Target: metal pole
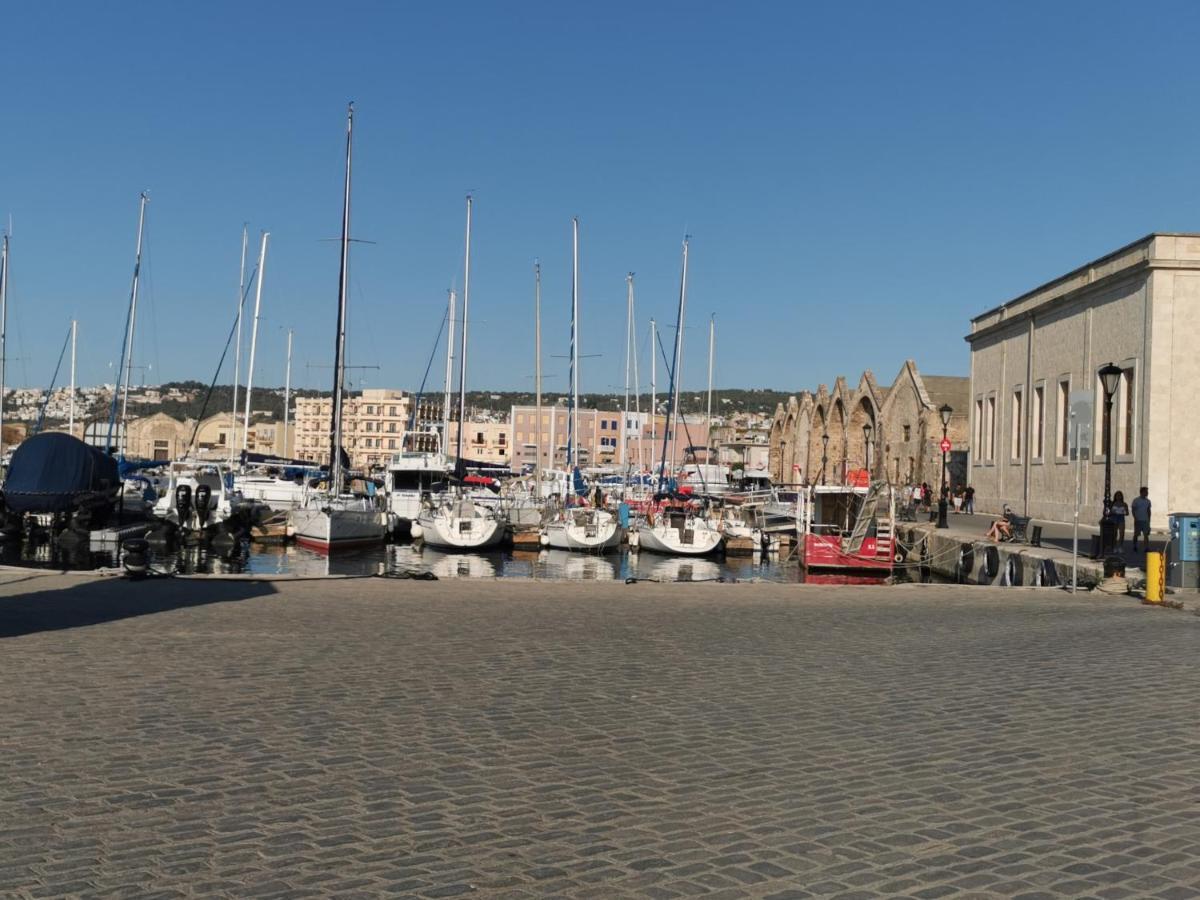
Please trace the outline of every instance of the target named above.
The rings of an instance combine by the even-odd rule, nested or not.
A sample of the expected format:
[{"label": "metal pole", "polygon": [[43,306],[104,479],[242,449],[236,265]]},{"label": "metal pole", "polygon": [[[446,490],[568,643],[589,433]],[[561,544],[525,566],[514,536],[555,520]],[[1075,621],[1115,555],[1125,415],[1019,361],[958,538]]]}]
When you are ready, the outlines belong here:
[{"label": "metal pole", "polygon": [[[947,452],[943,448],[942,457],[941,483],[939,493],[937,529],[948,528],[947,470]],[[943,421],[943,443],[948,439],[948,425]]]},{"label": "metal pole", "polygon": [[656,381],[657,337],[655,320],[651,318],[650,323],[651,391],[650,417],[651,427],[651,453],[656,444],[656,411],[657,407],[656,392]]},{"label": "metal pole", "polygon": [[466,198],[466,224],[462,326],[460,346],[459,375],[460,403],[456,453],[456,469],[461,473],[463,466],[462,447],[465,418],[466,378],[466,355],[468,332],[469,290],[471,237],[472,197],[469,193]]},{"label": "metal pole", "polygon": [[293,341],[293,330],[288,328],[287,337],[287,359],[285,373],[284,419],[283,434],[283,458],[289,458],[289,443],[288,438],[290,419],[290,383]]},{"label": "metal pole", "polygon": [[626,431],[626,426],[628,422],[630,381],[631,368],[632,346],[634,342],[633,327],[633,300],[632,283],[633,273],[628,273],[626,278],[627,286],[627,322],[625,348],[625,376],[623,418],[621,432],[621,444],[619,462],[622,467],[626,465],[627,449],[626,445],[628,438]]},{"label": "metal pole", "polygon": [[344,197],[341,238],[334,368],[334,384],[331,409],[330,493],[334,498],[341,493],[343,475],[341,457],[342,423],[342,404],[344,388],[344,362],[349,255],[351,202],[353,103],[349,103],[347,113],[346,150],[346,164],[344,184]]},{"label": "metal pole", "polygon": [[7,287],[8,281],[9,235],[5,232],[0,245],[0,464],[3,460],[3,433],[5,382],[6,354]]},{"label": "metal pole", "polygon": [[535,279],[535,426],[536,442],[535,463],[535,485],[534,496],[535,502],[541,500],[541,465],[542,447],[541,443],[542,425],[542,378],[540,309],[541,305],[541,283],[540,262],[535,261],[534,269]]},{"label": "metal pole", "polygon": [[1075,465],[1075,498],[1073,520],[1072,564],[1071,589],[1072,594],[1076,594],[1077,586],[1078,560],[1079,526],[1079,518],[1081,498],[1081,482],[1082,454],[1079,447],[1080,441],[1081,424],[1076,417],[1073,408],[1070,414],[1074,422],[1075,439],[1074,443],[1076,456]]},{"label": "metal pole", "polygon": [[71,363],[68,430],[73,435],[75,415],[76,369],[77,320],[72,320],[71,327]]},{"label": "metal pole", "polygon": [[[642,424],[640,417],[640,384],[638,368],[638,358],[636,342],[636,327],[631,324],[631,338],[633,362],[633,379],[634,401],[637,426],[638,450],[638,465],[640,469],[644,464],[644,456],[643,449],[644,445]],[[635,323],[635,310],[633,296],[633,280],[635,272],[628,273],[630,301],[631,323]]]},{"label": "metal pole", "polygon": [[259,327],[261,300],[263,285],[265,278],[265,261],[269,236],[269,232],[264,231],[261,236],[260,253],[257,271],[255,308],[254,313],[250,351],[247,373],[247,386],[245,394],[245,412],[242,439],[242,451],[248,450],[248,434],[250,421],[252,389],[256,351],[257,332]]},{"label": "metal pole", "polygon": [[677,459],[678,425],[680,413],[679,404],[681,389],[682,351],[682,337],[683,337],[689,240],[685,237],[683,244],[683,257],[679,313],[671,377],[674,384],[672,407],[675,424],[673,430],[671,424],[671,416],[668,417],[668,429],[671,434],[671,445],[672,467]]},{"label": "metal pole", "polygon": [[715,332],[715,314],[710,315],[709,332],[708,373],[706,419],[706,463],[711,462],[710,456],[712,447],[712,386]]},{"label": "metal pole", "polygon": [[229,447],[230,451],[229,460],[232,466],[234,449],[237,444],[237,426],[238,398],[241,370],[240,366],[241,360],[243,306],[245,290],[245,268],[248,245],[248,235],[247,224],[245,222],[243,228],[238,297],[237,304],[235,363],[231,420],[232,426],[232,434]]},{"label": "metal pole", "polygon": [[568,445],[571,458],[568,462],[568,469],[578,465],[578,445],[580,438],[578,423],[578,383],[579,335],[578,320],[579,298],[578,259],[578,242],[579,222],[578,217],[573,217],[572,222],[573,241],[572,248],[572,309],[571,332],[571,383],[572,401],[570,432],[571,436]]},{"label": "metal pole", "polygon": [[448,323],[447,350],[444,382],[443,425],[440,450],[445,456],[449,448],[449,426],[452,402],[455,325],[455,291],[451,288],[448,292],[448,309],[447,313]]},{"label": "metal pole", "polygon": [[[125,428],[127,413],[127,405],[133,359],[136,316],[144,226],[145,208],[148,201],[147,195],[143,192],[140,196],[138,229],[135,258],[135,267],[131,290],[131,300],[127,341],[126,363],[122,396],[122,407],[120,425],[118,429],[118,444],[122,439],[121,430]],[[124,446],[120,451],[124,454]]]}]

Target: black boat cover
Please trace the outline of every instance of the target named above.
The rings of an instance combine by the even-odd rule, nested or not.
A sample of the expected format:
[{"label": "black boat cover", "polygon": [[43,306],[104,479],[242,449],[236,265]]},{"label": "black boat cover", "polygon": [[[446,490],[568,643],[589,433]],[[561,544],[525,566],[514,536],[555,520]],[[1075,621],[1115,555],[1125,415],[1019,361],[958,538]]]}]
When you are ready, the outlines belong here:
[{"label": "black boat cover", "polygon": [[21,443],[13,453],[3,492],[6,507],[15,512],[51,513],[71,511],[83,503],[114,496],[120,486],[117,461],[103,452],[66,433],[44,432],[30,437]]}]

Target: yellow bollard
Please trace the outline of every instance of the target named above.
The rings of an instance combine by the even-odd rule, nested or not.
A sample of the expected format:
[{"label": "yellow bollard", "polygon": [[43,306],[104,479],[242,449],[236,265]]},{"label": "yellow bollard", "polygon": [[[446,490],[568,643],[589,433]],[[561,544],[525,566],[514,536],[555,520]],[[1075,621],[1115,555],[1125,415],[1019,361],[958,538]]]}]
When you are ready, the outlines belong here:
[{"label": "yellow bollard", "polygon": [[1164,554],[1160,552],[1146,552],[1146,577],[1145,600],[1150,603],[1161,603],[1163,599],[1165,583],[1165,577]]}]

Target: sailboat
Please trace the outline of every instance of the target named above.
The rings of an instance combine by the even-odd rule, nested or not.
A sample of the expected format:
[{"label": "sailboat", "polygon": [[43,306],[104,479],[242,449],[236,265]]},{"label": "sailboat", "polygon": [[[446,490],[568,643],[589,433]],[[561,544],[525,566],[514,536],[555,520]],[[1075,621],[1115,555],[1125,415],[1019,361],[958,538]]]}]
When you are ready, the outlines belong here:
[{"label": "sailboat", "polygon": [[[567,502],[578,499],[579,503],[573,506],[569,505],[544,526],[543,535],[546,545],[556,549],[601,552],[618,547],[623,537],[623,531],[614,515],[607,509],[583,506],[583,499],[568,495]],[[576,476],[576,481],[583,481],[578,476],[578,390],[579,368],[579,269],[578,265],[579,222],[577,217],[572,220],[571,388],[571,436],[568,442],[568,467]]]},{"label": "sailboat", "polygon": [[414,535],[419,535],[426,545],[436,548],[467,551],[484,549],[498,544],[506,537],[507,526],[495,509],[476,502],[463,488],[462,482],[466,472],[462,445],[465,426],[466,391],[466,357],[468,329],[472,198],[469,194],[466,199],[466,229],[462,319],[459,360],[459,379],[460,395],[455,474],[459,482],[459,489],[428,496],[413,530]]},{"label": "sailboat", "polygon": [[689,502],[674,502],[663,493],[664,477],[667,467],[667,448],[678,427],[680,382],[679,377],[686,299],[688,260],[688,240],[685,236],[683,247],[680,294],[677,315],[676,334],[670,373],[669,403],[658,478],[658,497],[662,501],[647,510],[646,517],[638,529],[638,542],[642,548],[658,553],[688,556],[702,556],[718,551],[723,546],[723,538],[719,529],[707,516],[704,508]]},{"label": "sailboat", "polygon": [[297,543],[323,553],[342,547],[375,543],[382,540],[388,529],[388,515],[376,496],[351,492],[345,489],[345,468],[342,446],[346,324],[347,316],[353,110],[352,102],[347,111],[346,157],[334,366],[332,413],[333,422],[330,461],[330,476],[327,489],[310,491],[305,497],[303,504],[289,513],[291,527]]}]

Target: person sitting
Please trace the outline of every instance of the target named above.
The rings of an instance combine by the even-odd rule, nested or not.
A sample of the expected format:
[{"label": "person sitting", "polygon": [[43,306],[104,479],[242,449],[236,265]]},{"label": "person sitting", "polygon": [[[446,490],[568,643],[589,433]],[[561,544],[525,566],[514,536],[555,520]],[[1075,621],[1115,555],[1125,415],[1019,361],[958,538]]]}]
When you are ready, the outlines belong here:
[{"label": "person sitting", "polygon": [[1001,518],[994,520],[987,534],[987,538],[996,542],[1002,542],[1011,539],[1013,535],[1012,525],[1008,517],[1010,513],[1009,507],[1005,505],[1004,514]]}]

